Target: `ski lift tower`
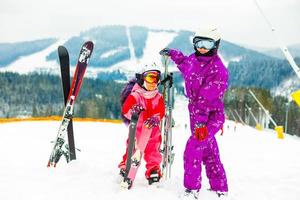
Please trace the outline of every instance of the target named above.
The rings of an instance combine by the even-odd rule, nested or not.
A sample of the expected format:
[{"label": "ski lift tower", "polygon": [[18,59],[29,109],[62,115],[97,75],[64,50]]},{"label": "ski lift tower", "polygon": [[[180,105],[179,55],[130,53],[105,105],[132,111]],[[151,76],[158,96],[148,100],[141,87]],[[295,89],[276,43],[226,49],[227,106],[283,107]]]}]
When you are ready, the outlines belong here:
[{"label": "ski lift tower", "polygon": [[261,103],[257,98],[253,92],[249,89],[249,92],[253,97],[259,105],[263,111],[264,111],[266,115],[271,121],[275,127],[274,129],[277,133],[278,138],[283,139],[284,137],[283,130],[283,126],[278,126],[271,116],[270,115],[267,109],[265,109],[263,105]]}]

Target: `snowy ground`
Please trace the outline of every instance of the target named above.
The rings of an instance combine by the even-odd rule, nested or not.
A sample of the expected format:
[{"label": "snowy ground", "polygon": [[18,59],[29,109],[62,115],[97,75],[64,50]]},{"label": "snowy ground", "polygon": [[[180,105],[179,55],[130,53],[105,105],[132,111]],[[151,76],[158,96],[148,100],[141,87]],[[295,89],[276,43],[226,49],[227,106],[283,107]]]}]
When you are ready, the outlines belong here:
[{"label": "snowy ground", "polygon": [[[50,168],[46,167],[52,145],[49,141],[54,139],[60,122],[47,121],[43,122],[21,122],[0,124],[0,150],[1,154],[0,171],[0,200],[46,200],[50,199],[79,200],[120,199],[125,200],[144,199],[156,199],[173,200],[178,198],[182,191],[183,167],[182,156],[186,140],[189,134],[184,125],[187,115],[185,105],[178,105],[174,115],[177,124],[174,130],[174,140],[176,156],[173,167],[173,177],[161,187],[148,186],[144,176],[144,162],[139,170],[135,184],[130,192],[120,190],[118,182],[118,172],[117,165],[125,149],[126,131],[125,126],[119,124],[88,122],[74,122],[76,146],[83,151],[77,154],[77,160],[67,164],[62,159],[56,168]],[[227,173],[230,193],[227,199],[236,200],[298,200],[300,193],[300,139],[289,135],[283,140],[279,140],[273,132],[259,132],[252,128],[237,124],[235,132],[233,122],[227,121],[225,127],[225,132],[223,136],[218,135],[217,139],[220,147],[221,157]],[[210,192],[206,190],[210,186],[203,172],[203,186],[199,199],[215,199]]]}]

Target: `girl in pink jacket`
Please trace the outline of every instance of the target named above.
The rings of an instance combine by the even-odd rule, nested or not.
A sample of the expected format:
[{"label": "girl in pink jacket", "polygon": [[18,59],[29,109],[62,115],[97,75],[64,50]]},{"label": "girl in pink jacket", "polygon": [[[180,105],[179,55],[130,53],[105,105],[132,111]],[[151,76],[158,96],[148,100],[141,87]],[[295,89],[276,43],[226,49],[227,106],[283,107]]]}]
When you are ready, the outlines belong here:
[{"label": "girl in pink jacket", "polygon": [[[151,185],[154,182],[158,182],[161,176],[161,172],[160,165],[162,160],[162,156],[160,152],[161,138],[161,133],[159,125],[165,113],[165,107],[164,102],[162,96],[159,92],[157,87],[160,81],[160,70],[147,70],[142,73],[139,78],[136,79],[136,82],[131,91],[130,95],[126,99],[122,107],[122,112],[123,116],[130,120],[133,112],[140,114],[136,130],[136,142],[139,149],[142,153],[146,162],[146,171],[145,175]],[[127,148],[122,160],[119,165],[120,170],[120,174],[124,176],[125,172],[127,155]]]}]

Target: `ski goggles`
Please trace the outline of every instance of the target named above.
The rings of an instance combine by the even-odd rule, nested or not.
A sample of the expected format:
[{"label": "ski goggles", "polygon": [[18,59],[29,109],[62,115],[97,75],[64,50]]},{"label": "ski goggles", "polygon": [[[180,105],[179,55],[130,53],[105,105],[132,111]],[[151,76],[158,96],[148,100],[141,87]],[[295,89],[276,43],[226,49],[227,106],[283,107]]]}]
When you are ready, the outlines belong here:
[{"label": "ski goggles", "polygon": [[197,48],[203,48],[209,50],[210,50],[216,47],[216,42],[214,40],[210,39],[199,39],[195,41],[194,46]]},{"label": "ski goggles", "polygon": [[142,74],[143,78],[144,81],[151,84],[152,83],[157,83],[155,84],[159,83],[160,79],[160,73],[157,71],[147,71]]}]

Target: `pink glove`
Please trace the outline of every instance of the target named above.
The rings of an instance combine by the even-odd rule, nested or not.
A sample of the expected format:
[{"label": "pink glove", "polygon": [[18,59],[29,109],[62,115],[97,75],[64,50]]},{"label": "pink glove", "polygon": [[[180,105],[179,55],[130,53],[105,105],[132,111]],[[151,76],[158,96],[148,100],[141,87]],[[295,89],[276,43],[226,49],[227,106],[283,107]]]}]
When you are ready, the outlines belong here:
[{"label": "pink glove", "polygon": [[139,104],[134,104],[136,105],[133,105],[131,109],[132,111],[132,113],[136,113],[138,115],[144,110],[143,106]]}]

